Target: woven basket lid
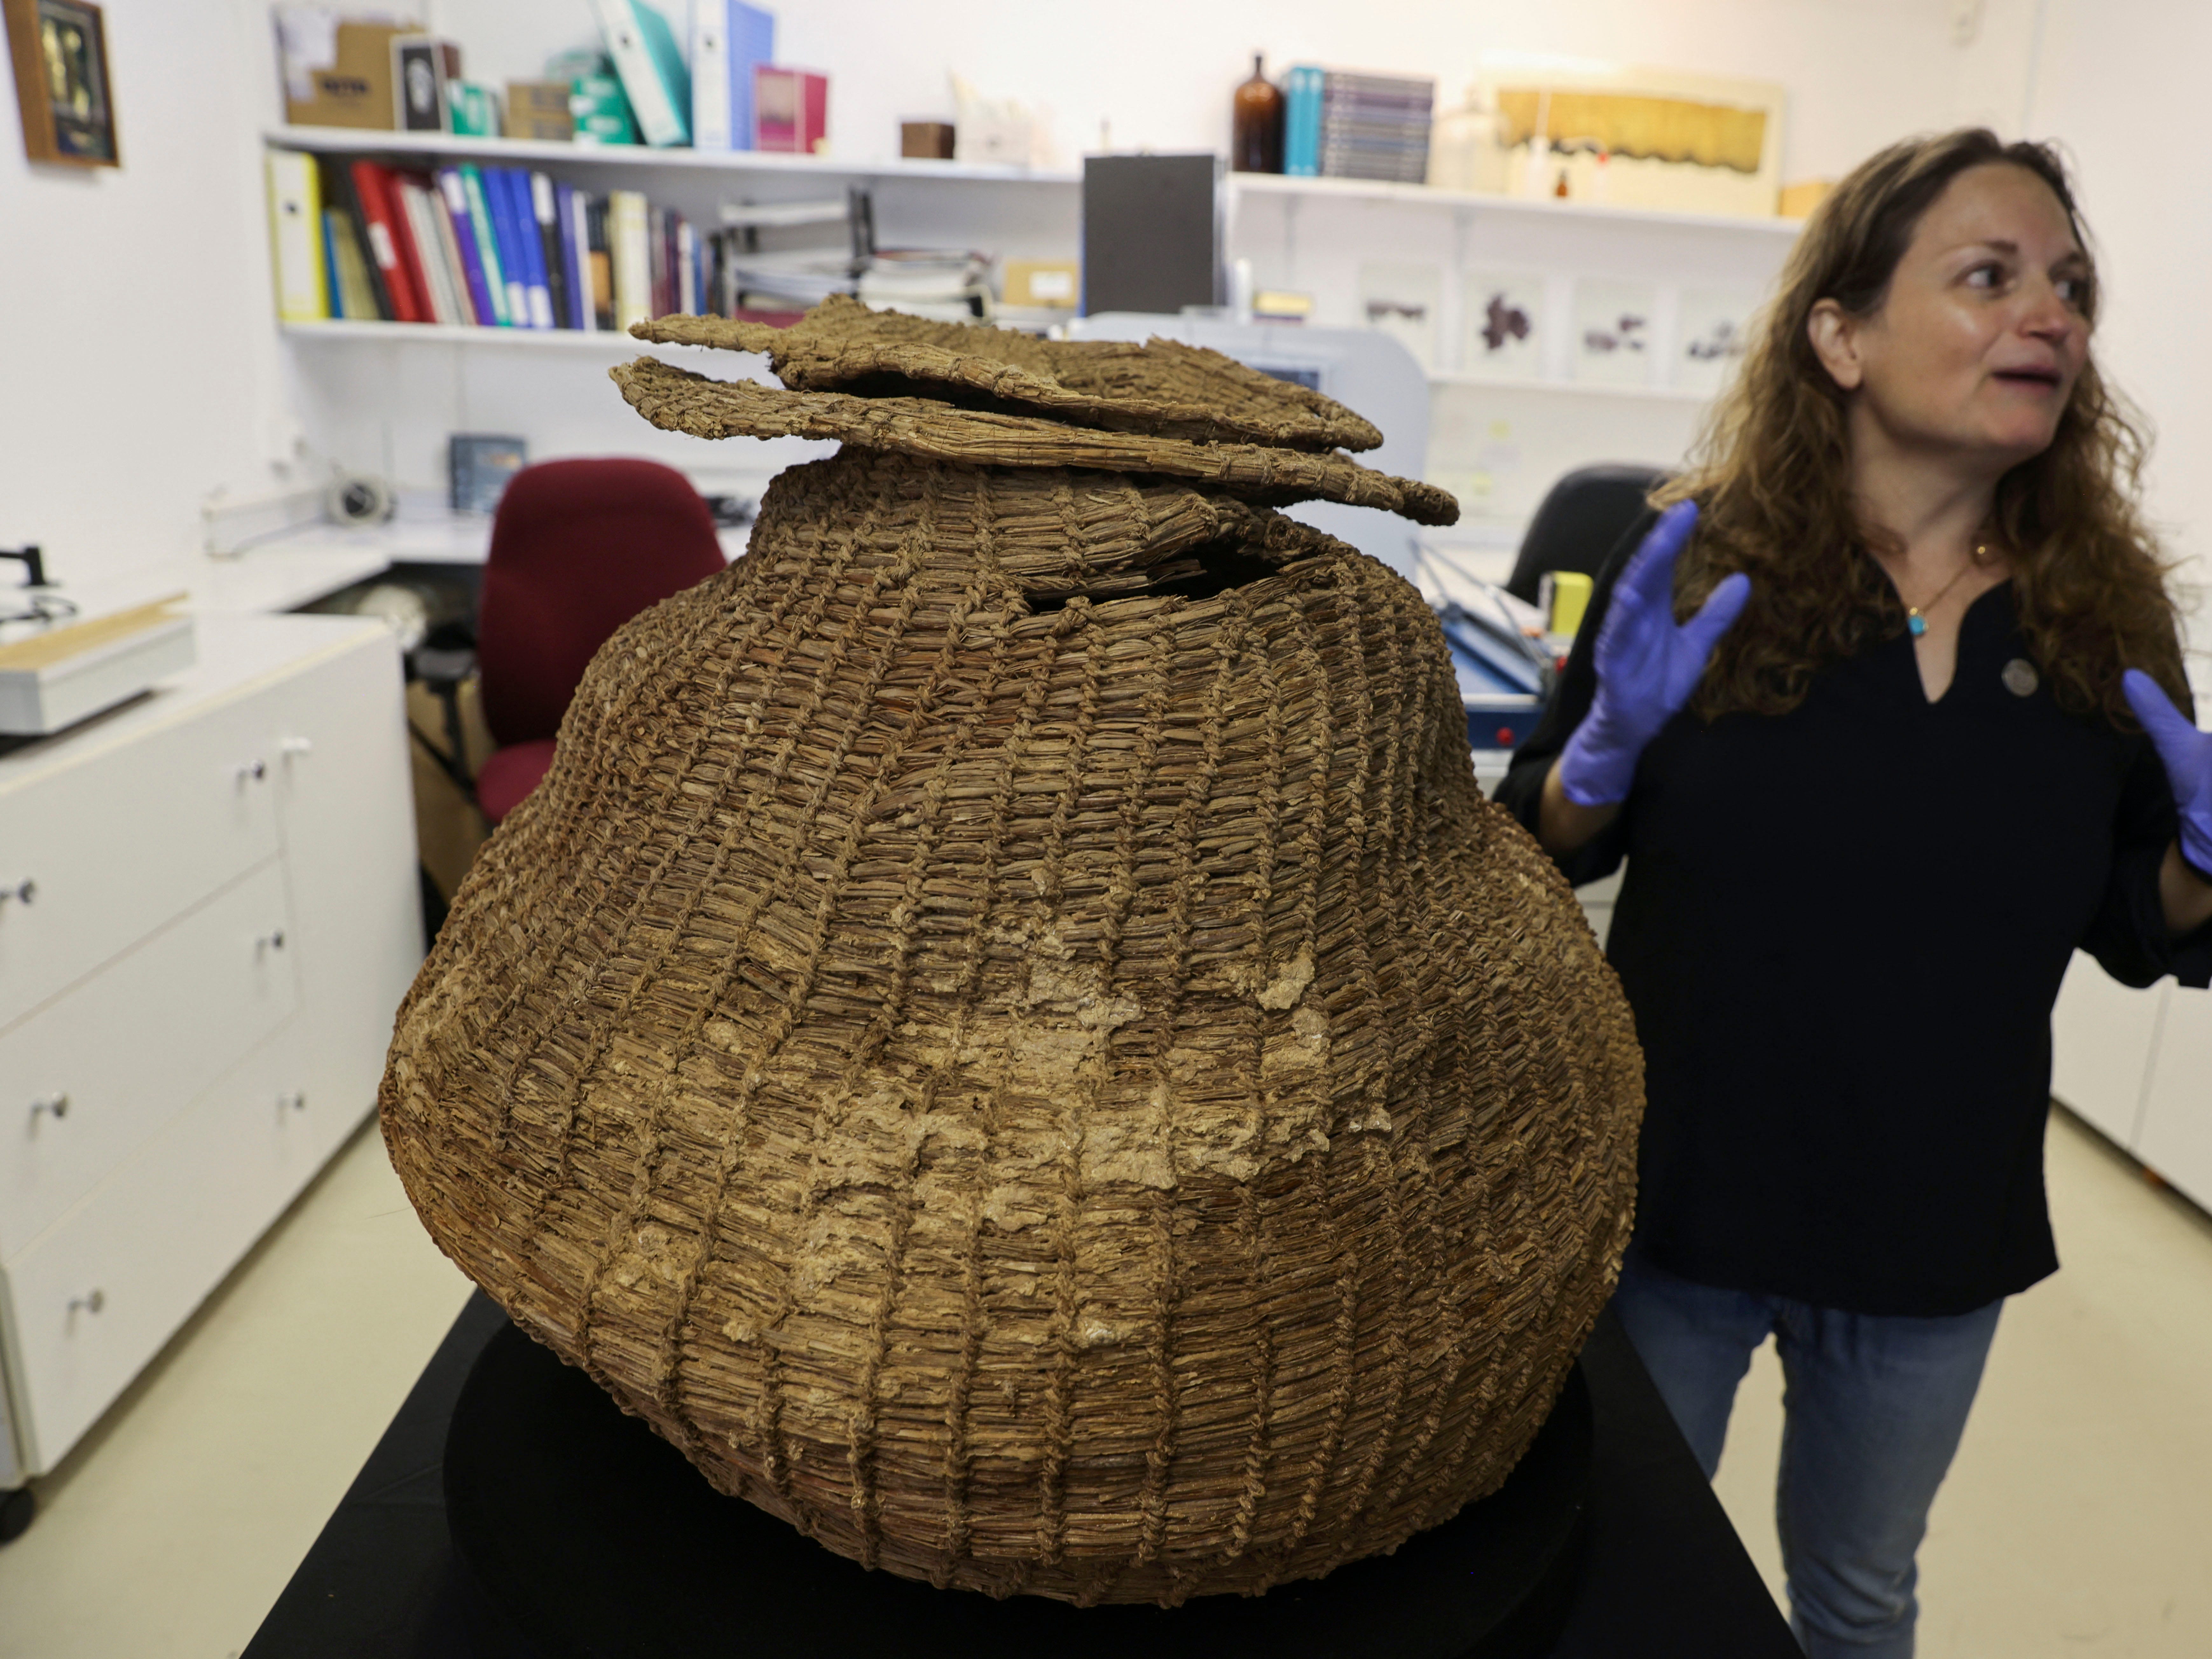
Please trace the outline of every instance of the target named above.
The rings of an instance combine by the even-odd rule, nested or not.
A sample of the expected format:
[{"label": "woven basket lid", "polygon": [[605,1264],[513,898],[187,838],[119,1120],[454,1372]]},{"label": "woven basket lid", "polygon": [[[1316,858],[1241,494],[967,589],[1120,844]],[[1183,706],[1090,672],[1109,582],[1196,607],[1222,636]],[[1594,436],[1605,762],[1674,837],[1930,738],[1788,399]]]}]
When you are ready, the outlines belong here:
[{"label": "woven basket lid", "polygon": [[1024,468],[1083,468],[1170,476],[1201,481],[1243,499],[1273,506],[1319,498],[1397,513],[1424,525],[1449,525],[1459,516],[1455,498],[1436,486],[1380,473],[1340,456],[1242,443],[1201,443],[1174,437],[1072,426],[1056,420],[975,410],[923,398],[782,390],[750,381],[718,381],[650,356],[609,370],[627,400],[655,426],[704,438],[797,436],[841,441],[854,446],[938,461]]},{"label": "woven basket lid", "polygon": [[631,335],[646,340],[766,353],[778,378],[791,389],[945,398],[969,406],[1046,416],[1071,424],[1175,437],[1198,442],[1242,442],[1315,451],[1370,449],[1382,438],[1374,425],[1317,392],[1276,379],[1215,351],[1156,337],[1146,343],[1048,341],[1012,330],[929,320],[871,308],[842,294],[828,298],[788,330],[721,318],[675,315],[632,325]]},{"label": "woven basket lid", "polygon": [[1641,1061],[1620,988],[1552,861],[1474,784],[1455,682],[1434,616],[1387,568],[1267,508],[1161,475],[960,465],[854,445],[771,483],[745,559],[617,630],[579,685],[547,776],[485,845],[400,1012],[379,1105],[394,1166],[437,1243],[518,1320],[681,1449],[708,1480],[861,1562],[938,1584],[1096,1602],[1258,1591],[1395,1545],[1500,1484],[1538,1429],[1611,1287],[1632,1210]]}]

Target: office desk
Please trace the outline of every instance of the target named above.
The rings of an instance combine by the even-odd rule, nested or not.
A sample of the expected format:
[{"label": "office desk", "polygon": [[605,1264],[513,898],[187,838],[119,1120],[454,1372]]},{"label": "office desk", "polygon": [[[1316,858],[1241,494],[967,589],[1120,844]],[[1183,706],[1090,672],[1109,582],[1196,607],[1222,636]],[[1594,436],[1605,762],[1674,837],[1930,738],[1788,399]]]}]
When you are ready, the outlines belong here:
[{"label": "office desk", "polygon": [[[1594,1409],[1595,1433],[1587,1550],[1573,1611],[1552,1659],[1802,1659],[1744,1549],[1617,1323],[1605,1315],[1583,1355]],[[447,1428],[471,1364],[505,1319],[481,1292],[471,1298],[348,1493],[247,1647],[243,1659],[525,1659],[525,1656],[471,1645],[471,1599],[478,1594],[453,1553],[444,1510],[441,1464]]]}]

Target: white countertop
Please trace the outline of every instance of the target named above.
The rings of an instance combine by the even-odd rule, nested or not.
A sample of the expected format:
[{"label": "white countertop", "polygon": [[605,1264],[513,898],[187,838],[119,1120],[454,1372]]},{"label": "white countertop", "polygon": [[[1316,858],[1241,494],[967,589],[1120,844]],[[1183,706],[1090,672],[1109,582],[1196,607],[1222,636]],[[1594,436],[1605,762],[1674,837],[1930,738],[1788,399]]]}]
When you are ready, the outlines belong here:
[{"label": "white countertop", "polygon": [[[201,616],[280,612],[295,609],[401,563],[483,564],[487,555],[491,520],[483,515],[457,514],[436,519],[398,520],[363,530],[319,524],[264,541],[231,556],[185,556],[80,585],[66,582],[55,591],[77,605],[80,617],[89,618],[181,592],[189,596],[185,609]],[[743,556],[750,527],[738,526],[718,532],[726,557]]]}]

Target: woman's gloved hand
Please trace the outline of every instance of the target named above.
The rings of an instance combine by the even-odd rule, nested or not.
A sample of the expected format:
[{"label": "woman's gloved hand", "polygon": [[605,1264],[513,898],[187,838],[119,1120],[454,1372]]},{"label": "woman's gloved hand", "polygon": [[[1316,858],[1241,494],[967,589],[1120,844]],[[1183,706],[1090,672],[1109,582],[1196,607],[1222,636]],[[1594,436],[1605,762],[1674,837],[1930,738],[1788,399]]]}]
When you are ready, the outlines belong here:
[{"label": "woman's gloved hand", "polygon": [[1597,689],[1590,708],[1569,740],[1559,761],[1559,784],[1567,799],[1585,807],[1605,806],[1626,799],[1642,750],[1690,697],[1719,640],[1741,613],[1750,595],[1750,579],[1740,572],[1724,578],[1691,621],[1677,626],[1672,611],[1674,561],[1696,526],[1698,507],[1686,500],[1668,508],[1638,548],[1613,587],[1593,653]]},{"label": "woman's gloved hand", "polygon": [[2160,754],[2174,796],[2179,821],[2179,840],[2183,856],[2199,876],[2212,881],[2212,734],[2199,730],[2175,706],[2154,678],[2141,671],[2130,669],[2124,676],[2124,694]]}]

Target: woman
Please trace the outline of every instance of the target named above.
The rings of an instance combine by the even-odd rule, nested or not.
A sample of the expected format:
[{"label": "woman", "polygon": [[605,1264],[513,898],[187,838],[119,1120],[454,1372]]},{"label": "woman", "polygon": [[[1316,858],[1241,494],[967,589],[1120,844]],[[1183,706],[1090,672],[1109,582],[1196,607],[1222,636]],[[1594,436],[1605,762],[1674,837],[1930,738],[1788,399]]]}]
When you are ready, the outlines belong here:
[{"label": "woman", "polygon": [[2141,445],[2089,358],[2096,284],[2063,167],[2051,151],[1974,131],[1898,145],[1862,165],[1814,215],[1693,473],[1671,486],[1601,573],[1556,705],[1498,792],[1577,884],[1629,862],[1609,942],[1648,1055],[1638,1223],[1615,1307],[1709,1476],[1718,1462],[1733,1395],[1755,1346],[1774,1334],[1790,1385],[1778,1514],[1796,1631],[1813,1656],[1911,1654],[1915,1553],[1976,1390],[2002,1299],[2056,1270],[2041,1176],[2052,1003],[2077,945],[2127,984],[2212,982],[2212,738],[2194,729],[2163,568],[2132,502]]}]

